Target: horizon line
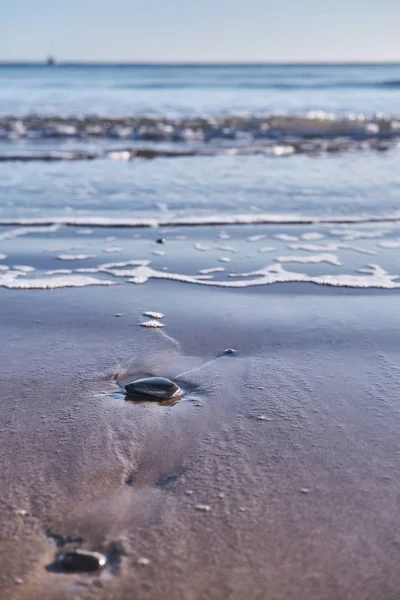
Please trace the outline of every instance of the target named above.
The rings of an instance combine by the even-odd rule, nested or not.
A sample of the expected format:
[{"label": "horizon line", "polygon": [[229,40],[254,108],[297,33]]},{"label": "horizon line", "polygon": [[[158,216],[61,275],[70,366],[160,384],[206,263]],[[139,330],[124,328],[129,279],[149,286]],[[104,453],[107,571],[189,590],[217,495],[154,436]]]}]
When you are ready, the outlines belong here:
[{"label": "horizon line", "polygon": [[400,65],[400,59],[367,61],[359,60],[295,61],[297,60],[289,61],[280,60],[268,61],[128,61],[108,61],[86,60],[58,60],[53,56],[54,63],[48,64],[48,58],[41,60],[4,60],[0,59],[0,66],[44,66],[48,67],[79,66],[110,66],[123,67],[127,66],[148,67],[168,66],[197,67],[227,67],[231,66],[235,67],[246,66],[363,66],[386,65]]}]

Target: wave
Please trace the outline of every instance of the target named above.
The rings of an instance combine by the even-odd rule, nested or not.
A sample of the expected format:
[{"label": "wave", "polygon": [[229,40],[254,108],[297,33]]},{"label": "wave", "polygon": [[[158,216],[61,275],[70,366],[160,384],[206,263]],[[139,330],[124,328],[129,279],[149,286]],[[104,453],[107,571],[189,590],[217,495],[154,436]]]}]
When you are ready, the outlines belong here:
[{"label": "wave", "polygon": [[[61,226],[70,227],[115,228],[140,228],[177,227],[221,226],[252,225],[262,224],[267,225],[335,225],[379,223],[393,223],[400,222],[400,213],[386,215],[336,216],[325,217],[317,216],[306,216],[295,214],[218,214],[205,217],[191,217],[135,218],[114,218],[97,216],[87,217],[56,217],[0,219],[0,227],[20,227],[24,229],[14,231],[31,232],[28,228],[32,228],[32,232],[47,231],[54,231]],[[10,238],[10,232],[0,233],[0,240]]]},{"label": "wave", "polygon": [[153,141],[191,142],[193,141],[206,142],[217,140],[232,140],[245,141],[246,136],[252,140],[285,139],[289,138],[304,139],[348,137],[355,140],[400,138],[400,117],[376,115],[371,117],[361,114],[350,114],[344,118],[321,111],[315,111],[304,116],[292,115],[236,115],[190,118],[148,117],[66,116],[45,116],[31,115],[20,118],[16,116],[0,116],[0,138],[4,140],[53,138],[82,139],[125,139]]},{"label": "wave", "polygon": [[0,162],[48,162],[75,161],[105,159],[129,161],[135,159],[178,158],[188,157],[240,155],[244,156],[261,155],[275,157],[286,157],[298,154],[306,154],[314,156],[347,151],[353,151],[369,149],[379,151],[387,151],[392,146],[391,142],[372,140],[368,142],[359,142],[342,140],[338,141],[315,140],[306,142],[289,143],[281,142],[276,144],[250,145],[243,147],[201,148],[190,150],[168,150],[153,148],[127,148],[115,150],[104,150],[96,152],[76,151],[60,152],[56,151],[46,152],[28,152],[0,154]]},{"label": "wave", "polygon": [[[319,111],[302,116],[290,115],[237,115],[175,119],[168,117],[95,117],[59,116],[51,117],[32,115],[21,118],[14,116],[0,116],[0,141],[6,144],[21,141],[33,142],[42,140],[91,142],[112,140],[131,142],[131,146],[117,149],[79,150],[55,152],[3,152],[0,156],[0,161],[30,161],[89,160],[99,158],[124,159],[230,154],[264,154],[278,156],[288,156],[294,154],[314,154],[369,149],[384,151],[400,142],[400,118],[380,115],[369,117],[362,114],[342,117]],[[173,144],[167,149],[159,147],[161,143]],[[156,146],[137,147],[140,142]]]}]

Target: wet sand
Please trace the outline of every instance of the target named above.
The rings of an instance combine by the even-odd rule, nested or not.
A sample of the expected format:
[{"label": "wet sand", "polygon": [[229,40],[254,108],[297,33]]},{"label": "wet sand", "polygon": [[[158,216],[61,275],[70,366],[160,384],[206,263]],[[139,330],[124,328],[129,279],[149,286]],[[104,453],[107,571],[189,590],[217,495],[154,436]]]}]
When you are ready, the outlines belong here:
[{"label": "wet sand", "polygon": [[[211,289],[153,280],[146,285],[45,291],[0,291],[0,319],[4,342],[1,348],[2,379],[0,383],[2,407],[0,474],[1,597],[14,599],[135,598],[312,600],[397,598],[400,581],[398,559],[400,520],[399,513],[400,419],[399,408],[398,293],[385,291],[364,293],[294,285],[242,290]],[[112,378],[127,372],[133,376],[164,375],[178,380],[187,393],[176,406],[125,402]],[[107,553],[111,563],[98,575],[56,573],[49,569],[57,551],[57,536],[83,537],[80,547]],[[146,309],[165,313],[163,331],[140,327]],[[219,356],[225,348],[236,348],[236,355]]]}]

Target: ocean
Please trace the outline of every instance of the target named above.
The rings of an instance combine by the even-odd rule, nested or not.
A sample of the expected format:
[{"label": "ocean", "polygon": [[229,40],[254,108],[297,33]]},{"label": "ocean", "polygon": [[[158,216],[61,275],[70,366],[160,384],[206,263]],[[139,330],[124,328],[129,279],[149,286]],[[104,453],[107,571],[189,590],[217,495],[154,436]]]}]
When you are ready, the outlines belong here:
[{"label": "ocean", "polygon": [[[321,251],[338,247],[330,229],[372,224],[390,231],[386,253],[394,258],[399,243],[397,225],[400,215],[400,190],[398,168],[400,133],[400,64],[345,65],[67,65],[4,65],[0,65],[0,225],[15,226],[167,227],[200,226],[255,226],[259,224],[306,227],[317,223],[325,228]],[[380,253],[367,235],[369,253]],[[386,268],[388,256],[382,258]]]}]

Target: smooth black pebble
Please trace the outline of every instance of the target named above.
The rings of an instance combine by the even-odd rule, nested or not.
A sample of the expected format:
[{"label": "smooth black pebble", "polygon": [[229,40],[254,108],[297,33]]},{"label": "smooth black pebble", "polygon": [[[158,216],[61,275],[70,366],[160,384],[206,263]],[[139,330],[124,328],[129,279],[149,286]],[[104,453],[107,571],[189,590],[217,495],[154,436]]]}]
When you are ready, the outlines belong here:
[{"label": "smooth black pebble", "polygon": [[107,560],[106,556],[101,553],[77,549],[74,550],[63,552],[57,555],[56,561],[58,565],[67,571],[76,572],[81,572],[96,571],[102,568],[106,565]]},{"label": "smooth black pebble", "polygon": [[160,238],[156,240],[156,243],[160,244],[164,244],[166,243],[166,239],[164,238]]},{"label": "smooth black pebble", "polygon": [[181,391],[177,384],[164,377],[151,377],[147,378],[139,379],[125,385],[126,394],[131,398],[144,399],[158,401],[168,400],[179,395]]}]

